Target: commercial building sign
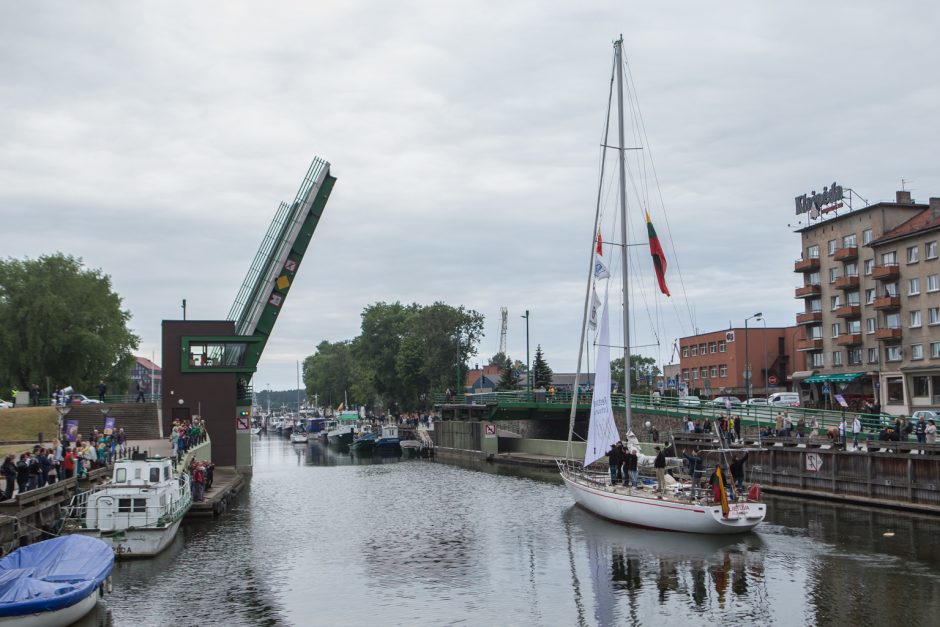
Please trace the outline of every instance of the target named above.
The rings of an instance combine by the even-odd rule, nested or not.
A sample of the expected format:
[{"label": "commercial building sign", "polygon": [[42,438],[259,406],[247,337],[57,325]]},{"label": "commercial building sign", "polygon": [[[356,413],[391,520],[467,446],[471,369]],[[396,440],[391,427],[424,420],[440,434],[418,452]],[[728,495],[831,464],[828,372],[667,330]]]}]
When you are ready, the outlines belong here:
[{"label": "commercial building sign", "polygon": [[818,193],[814,190],[809,194],[803,194],[795,198],[796,215],[800,215],[804,213],[808,213],[811,219],[815,219],[826,213],[842,207],[843,191],[842,187],[833,182],[830,187],[824,187],[822,193]]}]

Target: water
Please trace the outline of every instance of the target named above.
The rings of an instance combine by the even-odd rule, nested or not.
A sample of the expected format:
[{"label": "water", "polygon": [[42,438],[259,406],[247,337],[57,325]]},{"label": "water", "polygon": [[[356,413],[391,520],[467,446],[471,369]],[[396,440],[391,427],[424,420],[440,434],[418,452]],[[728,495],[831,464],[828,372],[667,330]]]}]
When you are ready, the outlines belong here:
[{"label": "water", "polygon": [[487,465],[477,469],[425,460],[372,462],[335,454],[313,443],[305,448],[274,436],[255,439],[253,480],[236,507],[217,521],[185,522],[175,543],[156,559],[117,563],[114,573],[114,591],[82,625],[175,625],[671,625],[675,624],[820,625],[936,625],[940,604],[933,593],[940,581],[940,521],[934,518],[778,498],[769,500],[769,516],[758,532],[738,537],[704,537],[632,529],[607,523],[576,507],[554,473]]}]

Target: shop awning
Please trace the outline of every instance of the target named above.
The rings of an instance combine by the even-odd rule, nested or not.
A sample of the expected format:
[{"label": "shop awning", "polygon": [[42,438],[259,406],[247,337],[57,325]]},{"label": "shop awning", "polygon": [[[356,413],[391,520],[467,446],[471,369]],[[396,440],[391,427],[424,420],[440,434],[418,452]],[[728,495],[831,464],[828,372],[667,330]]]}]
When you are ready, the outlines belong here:
[{"label": "shop awning", "polygon": [[815,375],[806,379],[805,382],[810,383],[837,382],[842,383],[855,381],[865,375],[865,373],[845,373],[841,374]]},{"label": "shop awning", "polygon": [[812,376],[818,371],[814,370],[808,370],[806,371],[799,371],[793,372],[790,376],[791,380],[802,380]]}]

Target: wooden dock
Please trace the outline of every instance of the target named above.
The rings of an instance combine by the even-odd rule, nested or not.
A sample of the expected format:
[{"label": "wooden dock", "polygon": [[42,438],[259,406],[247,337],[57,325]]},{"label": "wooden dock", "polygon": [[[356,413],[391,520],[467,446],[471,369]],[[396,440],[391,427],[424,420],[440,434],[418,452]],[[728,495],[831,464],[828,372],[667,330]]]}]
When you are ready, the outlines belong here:
[{"label": "wooden dock", "polygon": [[215,467],[212,488],[206,491],[205,497],[202,502],[194,502],[184,519],[205,518],[216,517],[220,515],[234,503],[245,482],[244,475],[236,471],[234,467]]}]

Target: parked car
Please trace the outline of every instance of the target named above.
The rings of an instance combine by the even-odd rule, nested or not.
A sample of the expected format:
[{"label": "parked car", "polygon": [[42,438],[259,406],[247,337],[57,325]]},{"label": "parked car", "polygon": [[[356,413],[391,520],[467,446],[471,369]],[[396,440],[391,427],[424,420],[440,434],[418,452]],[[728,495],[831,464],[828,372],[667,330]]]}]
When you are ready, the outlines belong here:
[{"label": "parked car", "polygon": [[0,399],[0,409],[9,408],[13,408],[13,403],[11,402]]},{"label": "parked car", "polygon": [[81,394],[76,393],[72,393],[69,398],[69,404],[101,404],[101,401],[96,399],[91,399]]},{"label": "parked car", "polygon": [[727,408],[729,402],[733,407],[739,407],[742,405],[742,401],[736,397],[732,396],[721,396],[716,398],[709,402],[710,406],[725,408]]},{"label": "parked car", "polygon": [[915,425],[919,420],[922,415],[927,422],[932,420],[936,422],[940,422],[940,412],[935,411],[931,410],[918,410],[911,414],[910,422]]},{"label": "parked car", "polygon": [[801,403],[799,393],[795,392],[779,392],[770,395],[768,398],[768,404],[772,406],[796,407],[800,407]]},{"label": "parked car", "polygon": [[767,406],[770,404],[768,399],[765,397],[753,397],[755,398],[748,399],[745,403],[746,405],[755,406]]},{"label": "parked car", "polygon": [[691,407],[695,406],[696,407],[701,405],[701,400],[698,396],[688,395],[690,396],[680,397],[677,404],[678,406]]}]

